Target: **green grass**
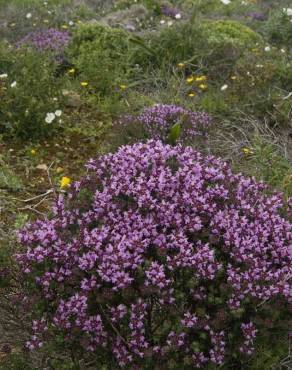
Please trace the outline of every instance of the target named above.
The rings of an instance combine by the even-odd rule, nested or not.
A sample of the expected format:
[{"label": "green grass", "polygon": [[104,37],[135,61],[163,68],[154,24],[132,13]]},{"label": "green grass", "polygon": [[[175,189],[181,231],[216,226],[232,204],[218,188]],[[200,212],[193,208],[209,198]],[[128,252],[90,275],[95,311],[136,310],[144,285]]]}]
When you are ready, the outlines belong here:
[{"label": "green grass", "polygon": [[[42,4],[40,0],[0,0],[0,8],[11,6],[17,7],[20,8],[24,8],[33,7],[40,8],[44,6],[43,3]],[[73,0],[48,0],[47,2],[49,6],[68,5],[73,2],[71,1]]]}]

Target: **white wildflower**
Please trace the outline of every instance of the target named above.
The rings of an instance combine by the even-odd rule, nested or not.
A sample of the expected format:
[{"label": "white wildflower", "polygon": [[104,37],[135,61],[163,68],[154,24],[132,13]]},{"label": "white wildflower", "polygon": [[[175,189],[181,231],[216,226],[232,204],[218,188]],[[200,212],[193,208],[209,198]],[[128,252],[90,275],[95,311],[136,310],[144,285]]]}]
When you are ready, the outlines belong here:
[{"label": "white wildflower", "polygon": [[175,15],[175,19],[181,19],[181,17],[182,17],[180,13],[178,13]]},{"label": "white wildflower", "polygon": [[27,13],[26,16],[27,20],[28,19],[32,18],[32,13]]},{"label": "white wildflower", "polygon": [[62,115],[62,111],[60,110],[56,110],[55,113],[56,116],[59,117]]},{"label": "white wildflower", "polygon": [[269,46],[267,46],[263,49],[267,52],[269,52],[271,49],[271,47]]},{"label": "white wildflower", "polygon": [[221,91],[225,91],[228,87],[228,86],[229,85],[225,84],[221,87]]},{"label": "white wildflower", "polygon": [[0,79],[4,79],[8,77],[8,74],[5,73],[0,75]]},{"label": "white wildflower", "polygon": [[220,0],[222,4],[223,3],[225,5],[231,4],[229,3],[232,1],[228,0]]},{"label": "white wildflower", "polygon": [[292,8],[283,8],[283,12],[288,16],[292,16]]},{"label": "white wildflower", "polygon": [[15,81],[13,81],[10,86],[12,87],[10,88],[15,88],[17,84],[17,82]]},{"label": "white wildflower", "polygon": [[47,113],[45,120],[46,123],[51,123],[53,122],[55,118],[55,114],[53,113]]}]

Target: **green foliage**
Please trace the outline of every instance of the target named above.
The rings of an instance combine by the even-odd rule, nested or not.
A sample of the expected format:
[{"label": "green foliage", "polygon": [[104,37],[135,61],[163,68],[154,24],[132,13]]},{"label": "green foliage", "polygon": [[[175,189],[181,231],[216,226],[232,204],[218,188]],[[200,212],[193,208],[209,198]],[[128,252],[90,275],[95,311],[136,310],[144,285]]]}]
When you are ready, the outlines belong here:
[{"label": "green foliage", "polygon": [[0,156],[0,188],[5,189],[17,190],[22,186],[21,181],[19,178],[7,164],[6,164],[1,155]]},{"label": "green foliage", "polygon": [[62,107],[61,86],[61,80],[55,76],[56,64],[51,58],[46,58],[31,50],[20,49],[16,50],[3,44],[0,50],[0,67],[2,72],[9,76],[0,80],[0,96],[1,100],[0,121],[0,133],[6,137],[16,137],[24,139],[37,139],[53,135],[58,127],[57,119],[51,123],[46,123],[45,119],[48,112],[52,112]]},{"label": "green foliage", "polygon": [[97,24],[79,26],[74,32],[69,46],[67,52],[68,59],[76,66],[79,74],[80,80],[88,81],[91,88],[90,92],[96,96],[101,97],[108,94],[113,94],[119,90],[119,85],[126,83],[130,72],[129,59],[129,35],[124,31],[119,29],[115,29],[105,25],[97,23]]},{"label": "green foliage", "polygon": [[285,90],[289,92],[292,88],[292,73],[286,55],[274,49],[268,52],[255,48],[252,53],[246,54],[236,62],[233,72],[237,79],[233,82],[232,96],[233,102],[238,107],[243,106],[246,111],[253,114],[261,119],[265,118],[272,125],[278,125],[287,126],[291,118],[291,111],[289,107],[291,104],[291,98],[286,99],[285,97],[288,93]]},{"label": "green foliage", "polygon": [[217,21],[207,21],[203,23],[203,31],[209,45],[209,47],[217,49],[227,45],[237,48],[248,48],[255,47],[255,43],[261,43],[262,39],[260,35],[256,33],[248,27],[244,25],[237,21],[231,20],[221,20]]},{"label": "green foliage", "polygon": [[8,370],[6,369],[13,370],[37,370],[36,368],[29,365],[28,366],[28,362],[23,353],[14,353],[14,352],[7,355],[3,358],[1,360],[0,365],[0,369],[3,370]]},{"label": "green foliage", "polygon": [[292,196],[292,167],[287,158],[282,155],[276,145],[266,140],[259,135],[255,135],[251,143],[250,154],[247,158],[249,175],[256,176],[260,180],[284,192],[286,198]]},{"label": "green foliage", "polygon": [[[169,68],[169,64],[173,65],[190,59],[194,59],[198,56],[203,45],[203,33],[199,21],[195,20],[188,21],[175,24],[171,27],[163,27],[160,32],[153,34],[146,35],[144,40],[145,46],[137,49],[136,61],[141,65],[146,67],[163,68],[161,69]],[[148,52],[150,48],[152,52]]]},{"label": "green foliage", "polygon": [[[220,68],[224,70],[227,68],[249,48],[255,47],[255,43],[261,43],[262,39],[261,36],[239,22],[226,20],[218,21],[201,21],[196,18],[192,18],[189,20],[175,24],[171,27],[163,27],[159,33],[155,34],[150,34],[144,38],[144,47],[140,40],[140,47],[137,51],[137,63],[145,67],[158,68],[166,70],[181,62],[186,62],[198,65],[206,70],[217,73]],[[221,70],[218,75],[222,75]]]},{"label": "green foliage", "polygon": [[271,43],[280,45],[285,46],[292,47],[292,25],[291,18],[281,10],[277,10],[270,13],[270,16],[268,20],[265,24],[263,28],[263,32],[265,36]]},{"label": "green foliage", "polygon": [[[181,5],[184,10],[186,11],[199,12],[203,14],[209,14],[214,10],[218,11],[218,3],[217,3],[212,0],[183,0]],[[220,8],[220,3],[219,6]]]},{"label": "green foliage", "polygon": [[136,4],[141,4],[143,5],[150,10],[154,11],[158,11],[159,7],[159,0],[118,0],[117,2],[116,0],[115,8],[118,9],[123,9],[128,8],[133,5]]},{"label": "green foliage", "polygon": [[[36,29],[53,27],[57,28],[62,25],[66,24],[70,20],[75,20],[74,13],[78,8],[69,8],[70,3],[72,3],[72,0],[49,0],[46,6],[38,0],[14,0],[10,1],[4,0],[0,0],[0,39],[8,40],[13,43],[18,41],[30,32],[35,32]],[[27,13],[31,13],[31,18],[27,18]]]},{"label": "green foliage", "polygon": [[[36,6],[40,6],[40,4],[39,0],[10,0],[9,3],[10,6],[17,6],[21,7],[25,6],[27,7]],[[51,0],[47,1],[49,4],[50,5],[62,5],[67,4],[71,2],[71,0]],[[8,5],[6,0],[0,0],[0,7],[3,7]]]},{"label": "green foliage", "polygon": [[178,122],[171,127],[167,140],[169,143],[174,145],[176,143],[179,138],[181,134],[181,124]]},{"label": "green foliage", "polygon": [[239,14],[245,16],[248,12],[256,10],[255,2],[250,1],[248,2],[243,2],[240,0],[232,0],[228,5],[224,4],[219,0],[180,0],[180,6],[187,12],[191,12],[202,15],[206,15],[211,18],[226,17],[232,17],[237,19]]},{"label": "green foliage", "polygon": [[202,109],[211,114],[228,114],[229,110],[229,107],[223,95],[218,93],[218,90],[217,92],[213,91],[210,91],[202,97],[200,101],[200,105]]}]

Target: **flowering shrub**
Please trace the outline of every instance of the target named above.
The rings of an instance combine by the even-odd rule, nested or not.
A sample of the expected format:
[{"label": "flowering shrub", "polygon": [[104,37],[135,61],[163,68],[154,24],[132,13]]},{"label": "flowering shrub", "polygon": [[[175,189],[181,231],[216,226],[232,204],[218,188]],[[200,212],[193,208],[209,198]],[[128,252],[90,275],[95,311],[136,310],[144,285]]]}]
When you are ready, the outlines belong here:
[{"label": "flowering shrub", "polygon": [[53,28],[49,28],[49,29],[32,32],[28,34],[18,42],[18,46],[27,45],[33,46],[35,48],[40,51],[48,51],[53,52],[59,55],[63,53],[65,48],[69,42],[70,38],[69,33],[65,31],[60,31]]},{"label": "flowering shrub", "polygon": [[176,135],[179,142],[191,141],[196,136],[205,133],[210,123],[210,119],[207,113],[194,112],[179,106],[173,105],[168,105],[158,104],[151,107],[146,108],[137,116],[129,116],[123,117],[120,121],[121,124],[125,124],[129,123],[140,124],[146,132],[146,133],[149,138],[158,139],[165,141],[171,139],[172,131],[176,124],[178,130]]},{"label": "flowering shrub", "polygon": [[280,194],[265,195],[265,185],[239,175],[233,175],[227,164],[212,156],[205,157],[189,147],[163,145],[159,140],[120,147],[116,154],[108,154],[87,164],[88,174],[82,181],[73,183],[70,187],[67,201],[59,194],[53,206],[54,217],[26,225],[17,235],[24,249],[17,257],[28,283],[37,297],[37,305],[41,315],[33,324],[33,338],[26,344],[31,350],[42,346],[42,333],[48,338],[62,332],[66,343],[95,355],[100,366],[105,363],[109,368],[124,367],[152,369],[157,366],[165,368],[200,368],[209,364],[221,365],[232,357],[252,354],[256,335],[260,333],[256,323],[259,313],[258,306],[275,298],[279,301],[292,301],[292,291],[289,279],[292,271],[291,224],[279,215],[278,211],[283,206]]}]

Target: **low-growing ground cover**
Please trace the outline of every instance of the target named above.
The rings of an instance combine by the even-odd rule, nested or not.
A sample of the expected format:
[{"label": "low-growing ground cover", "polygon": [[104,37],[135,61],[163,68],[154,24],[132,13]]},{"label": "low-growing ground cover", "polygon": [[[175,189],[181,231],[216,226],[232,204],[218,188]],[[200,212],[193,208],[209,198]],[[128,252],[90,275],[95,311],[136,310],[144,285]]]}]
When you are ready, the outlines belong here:
[{"label": "low-growing ground cover", "polygon": [[171,1],[153,0],[135,0],[100,1],[82,0],[12,1],[0,0],[0,344],[0,369],[218,369],[281,369],[287,358],[292,331],[291,314],[291,263],[292,123],[292,8],[288,1],[192,0]]}]

